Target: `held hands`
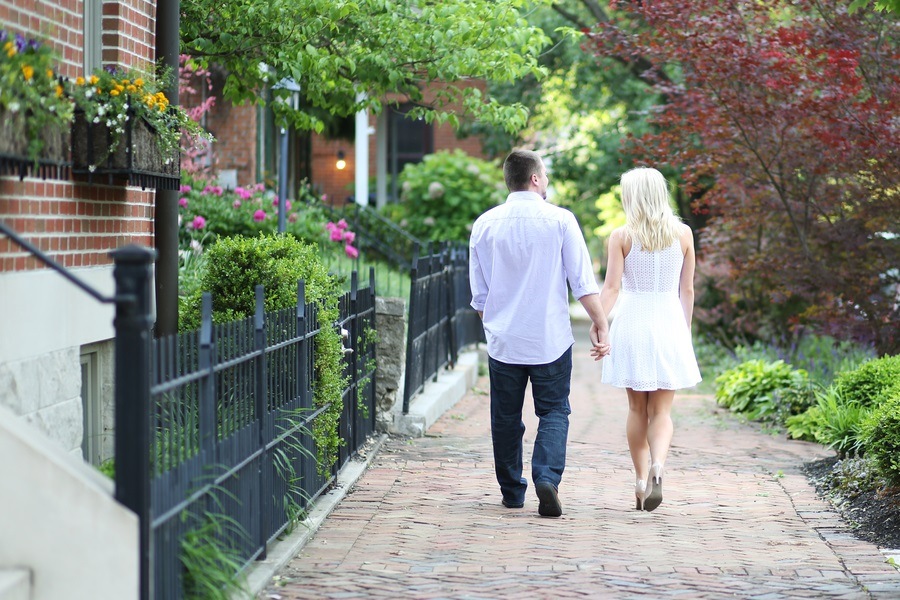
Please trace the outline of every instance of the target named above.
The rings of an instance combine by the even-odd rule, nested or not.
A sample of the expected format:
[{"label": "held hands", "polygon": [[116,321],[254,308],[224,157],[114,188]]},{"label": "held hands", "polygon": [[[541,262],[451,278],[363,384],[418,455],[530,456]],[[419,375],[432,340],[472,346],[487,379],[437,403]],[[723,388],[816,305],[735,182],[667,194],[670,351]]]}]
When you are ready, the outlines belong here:
[{"label": "held hands", "polygon": [[590,353],[594,358],[597,362],[610,353],[610,348],[607,328],[602,329],[598,327],[596,323],[593,323],[590,330],[590,335],[592,346]]}]

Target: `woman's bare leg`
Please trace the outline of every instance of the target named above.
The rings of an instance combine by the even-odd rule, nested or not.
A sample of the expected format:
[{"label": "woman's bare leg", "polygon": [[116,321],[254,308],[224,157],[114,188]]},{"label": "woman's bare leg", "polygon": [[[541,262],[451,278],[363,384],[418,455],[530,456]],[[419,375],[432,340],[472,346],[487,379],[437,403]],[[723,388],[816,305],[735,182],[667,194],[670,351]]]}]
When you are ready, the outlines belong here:
[{"label": "woman's bare leg", "polygon": [[647,410],[647,415],[649,419],[649,424],[647,428],[647,439],[651,459],[654,464],[664,465],[669,451],[674,429],[671,413],[675,390],[657,390],[648,393]]},{"label": "woman's bare leg", "polygon": [[634,466],[636,480],[646,480],[649,475],[648,467],[651,454],[651,448],[648,443],[648,392],[638,391],[626,388],[629,401],[629,410],[626,422],[627,441]]}]

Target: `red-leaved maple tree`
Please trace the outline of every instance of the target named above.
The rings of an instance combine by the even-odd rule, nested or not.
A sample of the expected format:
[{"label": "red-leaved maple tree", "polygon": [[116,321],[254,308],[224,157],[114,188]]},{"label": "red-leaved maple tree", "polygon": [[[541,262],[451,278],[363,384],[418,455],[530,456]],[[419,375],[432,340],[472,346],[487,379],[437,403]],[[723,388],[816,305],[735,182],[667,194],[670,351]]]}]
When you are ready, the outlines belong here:
[{"label": "red-leaved maple tree", "polygon": [[849,15],[841,0],[804,0],[761,2],[748,0],[656,0],[612,3],[612,18],[588,33],[597,55],[622,57],[652,65],[642,76],[664,99],[650,116],[655,132],[625,143],[637,160],[674,169],[681,174],[685,191],[697,197],[692,210],[708,215],[708,225],[701,234],[703,267],[718,275],[715,285],[722,292],[717,314],[732,321],[729,326],[759,335],[776,335],[802,324],[841,338],[872,342],[880,354],[900,352],[900,134],[900,22],[895,15],[864,12]]}]

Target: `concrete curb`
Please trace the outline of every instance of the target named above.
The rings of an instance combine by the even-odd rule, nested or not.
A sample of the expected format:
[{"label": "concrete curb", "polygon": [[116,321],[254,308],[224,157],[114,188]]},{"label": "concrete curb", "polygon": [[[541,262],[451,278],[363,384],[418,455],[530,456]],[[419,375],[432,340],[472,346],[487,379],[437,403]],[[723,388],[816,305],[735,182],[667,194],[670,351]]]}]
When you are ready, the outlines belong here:
[{"label": "concrete curb", "polygon": [[[338,473],[335,484],[330,491],[318,498],[314,503],[307,518],[290,534],[269,547],[266,558],[253,564],[248,571],[246,587],[254,598],[267,587],[275,575],[297,556],[329,515],[363,474],[377,455],[388,438],[387,434],[381,434],[363,458],[351,459]],[[395,433],[421,437],[437,419],[456,404],[476,382],[478,377],[479,351],[469,351],[459,355],[457,363],[453,369],[440,372],[436,381],[426,381],[423,391],[412,400],[409,413],[395,416]]]},{"label": "concrete curb", "polygon": [[436,381],[427,381],[422,392],[411,400],[408,414],[396,413],[392,433],[417,437],[422,437],[438,418],[455,405],[477,381],[478,375],[479,353],[475,351],[469,351],[460,354],[453,369],[439,371]]}]

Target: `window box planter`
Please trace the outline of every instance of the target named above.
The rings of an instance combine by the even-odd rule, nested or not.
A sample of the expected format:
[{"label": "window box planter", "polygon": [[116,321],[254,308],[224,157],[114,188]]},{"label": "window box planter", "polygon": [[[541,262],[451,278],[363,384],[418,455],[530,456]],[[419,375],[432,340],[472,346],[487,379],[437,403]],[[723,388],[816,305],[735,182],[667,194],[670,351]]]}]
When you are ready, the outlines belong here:
[{"label": "window box planter", "polygon": [[68,141],[68,131],[47,127],[39,132],[42,148],[37,157],[30,156],[29,147],[31,142],[26,125],[26,115],[24,111],[11,112],[0,109],[0,175],[13,175],[22,179],[26,176],[40,177],[46,179],[68,179],[70,164],[68,157],[69,146]]},{"label": "window box planter", "polygon": [[[126,182],[130,185],[138,185],[145,189],[150,188],[170,190],[178,190],[180,185],[180,155],[177,150],[169,157],[163,157],[156,142],[156,133],[143,118],[128,118],[116,145],[114,134],[105,122],[89,123],[82,111],[76,110],[72,131],[72,169],[74,173],[87,176],[89,182],[98,177],[106,177],[110,185]],[[114,150],[109,152],[114,145]]]}]

